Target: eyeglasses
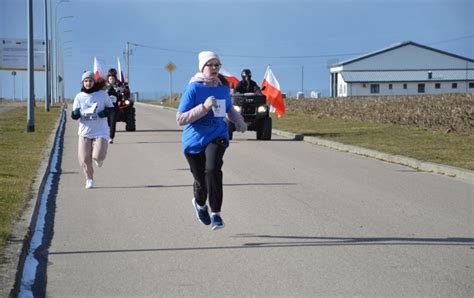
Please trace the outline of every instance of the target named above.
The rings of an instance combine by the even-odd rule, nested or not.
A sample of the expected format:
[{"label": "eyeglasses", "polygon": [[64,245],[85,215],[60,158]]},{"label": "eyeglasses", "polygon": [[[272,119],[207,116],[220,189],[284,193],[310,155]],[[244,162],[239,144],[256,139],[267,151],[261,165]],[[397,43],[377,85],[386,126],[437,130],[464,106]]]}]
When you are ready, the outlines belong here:
[{"label": "eyeglasses", "polygon": [[212,68],[212,67],[217,68],[218,68],[222,65],[220,64],[206,64],[206,66]]}]

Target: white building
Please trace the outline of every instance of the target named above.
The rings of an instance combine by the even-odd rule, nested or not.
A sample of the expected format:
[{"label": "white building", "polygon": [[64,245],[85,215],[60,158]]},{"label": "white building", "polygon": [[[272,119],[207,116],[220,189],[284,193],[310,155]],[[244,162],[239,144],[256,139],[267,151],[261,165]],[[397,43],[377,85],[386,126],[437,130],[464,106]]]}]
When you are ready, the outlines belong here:
[{"label": "white building", "polygon": [[474,60],[425,46],[409,41],[333,65],[330,69],[330,97],[337,97],[381,95],[404,95],[425,94],[458,93],[474,92]]}]

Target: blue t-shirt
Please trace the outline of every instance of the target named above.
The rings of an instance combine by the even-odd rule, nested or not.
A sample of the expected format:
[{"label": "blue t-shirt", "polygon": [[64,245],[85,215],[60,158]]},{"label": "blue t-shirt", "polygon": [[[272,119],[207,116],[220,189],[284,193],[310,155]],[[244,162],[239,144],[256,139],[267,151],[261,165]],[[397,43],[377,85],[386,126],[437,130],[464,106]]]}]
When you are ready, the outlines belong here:
[{"label": "blue t-shirt", "polygon": [[[208,114],[202,118],[184,126],[182,138],[182,147],[184,153],[196,154],[205,150],[208,144],[217,138],[222,137],[228,140],[228,128],[226,122],[224,121],[225,117],[215,117],[214,113],[211,109]],[[214,96],[218,100],[225,100],[225,107],[226,113],[232,107],[232,103],[230,95],[230,89],[226,86],[223,85],[215,87],[210,87],[198,82],[193,82],[187,86],[181,98],[180,104],[178,108],[178,112],[182,113],[186,112],[199,105],[204,103],[209,96]]]}]

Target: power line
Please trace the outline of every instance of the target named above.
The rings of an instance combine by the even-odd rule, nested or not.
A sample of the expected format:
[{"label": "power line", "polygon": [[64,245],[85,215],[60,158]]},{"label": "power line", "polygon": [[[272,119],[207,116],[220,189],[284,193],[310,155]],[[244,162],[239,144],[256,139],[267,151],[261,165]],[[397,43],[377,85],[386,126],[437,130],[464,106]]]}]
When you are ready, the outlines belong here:
[{"label": "power line", "polygon": [[283,56],[268,56],[248,55],[244,55],[226,54],[222,54],[222,56],[232,57],[249,58],[267,58],[288,59],[309,58],[326,58],[333,57],[348,56],[359,55],[367,53],[368,52],[358,52],[356,53],[346,53],[334,54],[314,55],[303,55]]},{"label": "power line", "polygon": [[[246,55],[227,53],[220,53],[220,56],[226,57],[249,58],[274,59],[296,59],[319,58],[326,58],[346,56],[353,56],[362,55],[370,52],[352,52],[350,53],[327,54],[315,55],[299,55],[277,56],[255,55]],[[153,49],[163,51],[190,54],[197,54],[200,52],[196,51],[187,50],[168,48],[160,47],[149,45],[134,43],[129,44],[138,47]],[[427,43],[427,45],[431,45],[444,43],[456,41],[470,38],[474,38],[474,35],[468,35],[450,39]]]},{"label": "power line", "polygon": [[[303,58],[321,58],[332,57],[347,56],[364,54],[367,52],[360,52],[356,53],[346,53],[336,54],[314,55],[303,55],[297,56],[299,55],[287,56],[275,56],[253,55],[243,55],[233,54],[221,53],[218,55],[225,57],[253,58],[269,58],[280,59]],[[159,50],[164,51],[184,53],[191,54],[197,54],[200,52],[194,51],[177,49],[173,49],[141,44],[135,43],[129,43],[135,46],[140,47]]]},{"label": "power line", "polygon": [[160,47],[148,45],[141,44],[129,42],[131,43],[129,44],[138,47],[140,47],[154,49],[163,51],[178,52],[192,54],[197,54],[200,52],[193,51],[176,49],[172,49]]},{"label": "power line", "polygon": [[468,36],[464,36],[456,38],[445,40],[429,43],[426,45],[431,45],[445,43],[455,41],[471,38],[473,38],[474,36],[474,35],[466,35]]}]

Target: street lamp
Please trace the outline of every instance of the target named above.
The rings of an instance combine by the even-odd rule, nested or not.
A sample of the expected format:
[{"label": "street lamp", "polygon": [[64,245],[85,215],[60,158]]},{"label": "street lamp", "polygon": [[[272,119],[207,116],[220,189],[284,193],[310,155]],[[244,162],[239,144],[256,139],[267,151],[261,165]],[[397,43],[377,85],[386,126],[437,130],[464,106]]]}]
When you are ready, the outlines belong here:
[{"label": "street lamp", "polygon": [[57,10],[58,6],[62,3],[69,2],[69,0],[62,0],[58,2],[55,7],[55,16],[57,14]]},{"label": "street lamp", "polygon": [[[62,52],[64,57],[67,57],[64,55],[68,54],[71,54],[72,56],[72,49],[73,49],[72,45],[71,45],[72,41],[70,40],[68,41],[66,41],[62,43],[63,50]],[[68,44],[72,46],[67,47],[63,47],[67,44]]]},{"label": "street lamp", "polygon": [[46,90],[45,95],[45,109],[48,113],[49,112],[50,108],[51,97],[50,80],[50,51],[49,40],[48,17],[48,0],[44,0],[44,4],[45,8],[44,10],[45,30],[45,84]]},{"label": "street lamp", "polygon": [[52,98],[51,101],[57,99],[57,93],[54,92],[58,89],[57,87],[56,80],[54,79],[57,75],[55,68],[56,67],[52,67],[53,63],[57,64],[57,59],[55,62],[55,55],[57,58],[57,44],[52,40],[56,40],[57,36],[57,21],[58,9],[61,3],[68,3],[70,0],[61,0],[54,6],[54,21],[53,23],[52,5],[49,5],[50,11],[51,23],[50,21],[52,39],[50,47],[51,47],[50,54],[50,62],[51,76],[50,81],[52,94]]},{"label": "street lamp", "polygon": [[[56,83],[56,90],[57,100],[59,100],[59,95],[60,89],[59,82],[60,84],[59,67],[59,51],[60,53],[59,44],[59,35],[56,39],[56,75],[55,79],[57,80]],[[56,28],[55,32],[57,33],[60,22],[65,19],[70,19],[74,17],[72,16],[63,16],[58,19],[57,20],[57,15],[56,18]],[[61,33],[65,33],[72,32],[72,30],[66,30]],[[62,70],[62,66],[61,64],[61,68]],[[61,51],[62,53],[62,48]]]}]

